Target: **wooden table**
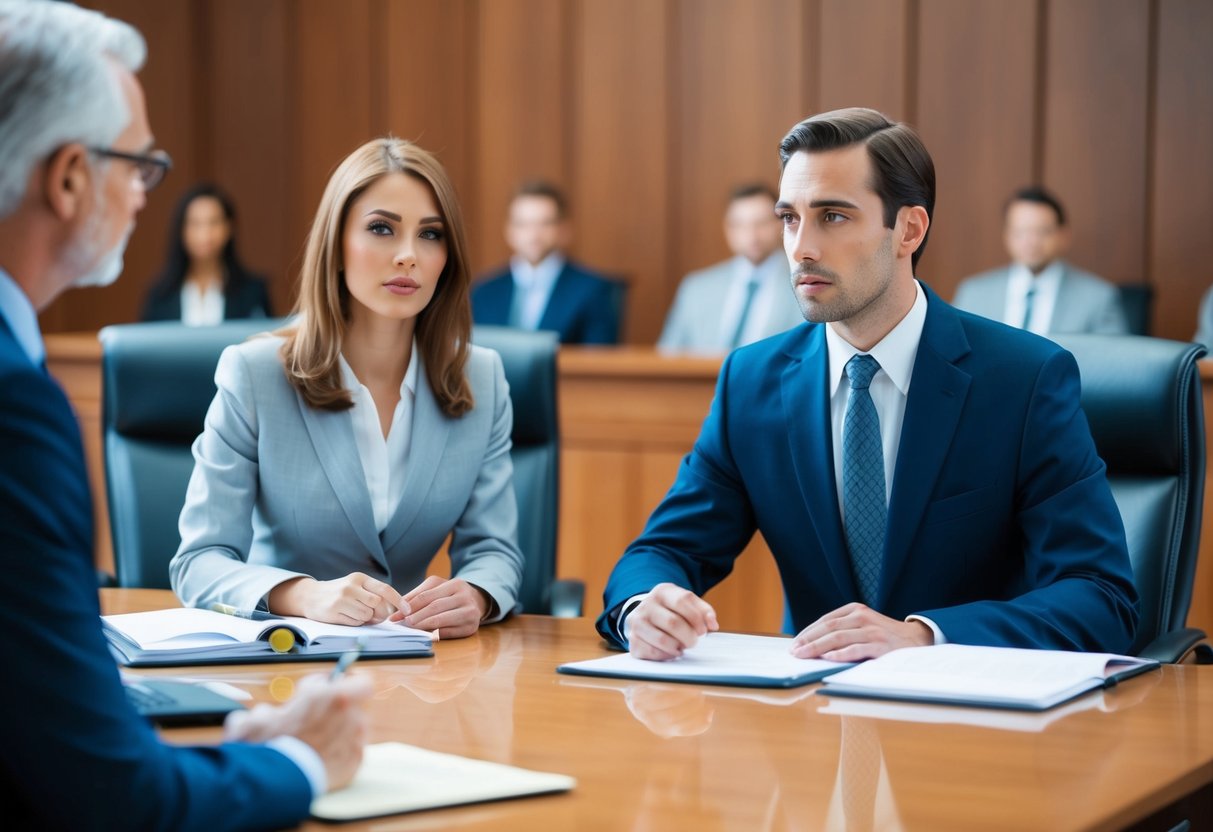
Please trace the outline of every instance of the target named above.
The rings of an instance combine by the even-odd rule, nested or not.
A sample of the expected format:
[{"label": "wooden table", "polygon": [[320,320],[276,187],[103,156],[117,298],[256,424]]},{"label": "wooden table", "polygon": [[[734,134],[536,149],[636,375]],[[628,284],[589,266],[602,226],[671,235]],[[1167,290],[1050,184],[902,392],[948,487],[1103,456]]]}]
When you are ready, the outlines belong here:
[{"label": "wooden table", "polygon": [[[857,813],[868,812],[876,829],[933,830],[1109,830],[1129,828],[1180,800],[1196,830],[1213,818],[1213,667],[1167,667],[1042,715],[905,705],[896,720],[887,706],[868,703],[869,715],[842,713],[847,701],[815,696],[812,688],[776,691],[586,679],[557,675],[556,664],[606,653],[588,621],[522,616],[467,639],[438,643],[432,659],[360,662],[373,681],[370,742],[399,741],[441,751],[575,776],[579,786],[569,794],[404,815],[342,828],[364,830],[591,830],[842,830]],[[148,671],[218,678],[245,689],[261,701],[288,699],[298,679],[323,665],[248,666]],[[150,590],[102,590],[105,611],[126,612],[176,605],[170,592]],[[215,741],[218,729],[176,729],[164,733],[173,742]]]}]

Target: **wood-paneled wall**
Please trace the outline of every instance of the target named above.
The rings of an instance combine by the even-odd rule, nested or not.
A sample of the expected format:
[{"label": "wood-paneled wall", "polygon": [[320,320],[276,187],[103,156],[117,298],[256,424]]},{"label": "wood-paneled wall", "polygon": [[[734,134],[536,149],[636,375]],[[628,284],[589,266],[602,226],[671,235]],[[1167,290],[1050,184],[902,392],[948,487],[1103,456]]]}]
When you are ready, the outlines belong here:
[{"label": "wood-paneled wall", "polygon": [[873,106],[917,126],[935,157],[939,178],[938,211],[919,274],[947,297],[964,275],[1003,262],[999,210],[1010,189],[1037,180],[1057,190],[1073,214],[1073,260],[1119,283],[1149,283],[1155,289],[1154,334],[1188,339],[1213,257],[1213,5],[1197,0],[460,0],[438,3],[419,0],[93,0],[90,4],[137,24],[149,39],[150,57],[144,76],[154,130],[177,163],[173,174],[151,198],[129,250],[126,277],[113,288],[68,294],[43,316],[47,330],[82,330],[133,319],[161,256],[169,211],[176,196],[199,178],[213,179],[234,193],[241,210],[239,243],[250,265],[271,275],[280,312],[293,300],[294,274],[309,222],[329,171],[355,145],[386,130],[416,140],[443,158],[463,199],[476,266],[486,268],[506,257],[501,221],[511,188],[523,177],[545,176],[565,185],[574,200],[575,256],[630,281],[626,339],[652,343],[681,275],[726,256],[719,220],[729,186],[746,179],[778,179],[777,142],[791,125],[813,111],[855,104]]}]

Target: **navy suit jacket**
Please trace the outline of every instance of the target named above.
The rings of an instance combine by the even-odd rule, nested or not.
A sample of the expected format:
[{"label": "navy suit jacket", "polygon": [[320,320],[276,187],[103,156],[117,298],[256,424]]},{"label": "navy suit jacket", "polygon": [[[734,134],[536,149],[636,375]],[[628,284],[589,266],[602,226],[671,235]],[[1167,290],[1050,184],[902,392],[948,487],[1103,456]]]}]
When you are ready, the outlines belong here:
[{"label": "navy suit jacket", "polygon": [[[224,321],[249,318],[271,317],[271,307],[266,280],[258,276],[245,274],[229,279],[224,288]],[[166,292],[157,284],[150,291],[145,301],[141,321],[180,320],[182,315],[180,287]]]},{"label": "navy suit jacket", "polygon": [[[927,289],[928,309],[908,394],[889,507],[882,575],[874,609],[898,620],[915,613],[934,620],[949,641],[970,644],[1122,652],[1132,643],[1137,620],[1136,597],[1121,519],[1079,403],[1079,375],[1073,356],[1048,340],[952,308]],[[825,325],[806,325],[733,352],[722,367],[714,401],[692,452],[685,458],[673,486],[609,577],[599,632],[618,645],[613,625],[624,600],[667,580],[701,595],[728,575],[734,561],[756,530],[761,531],[778,564],[795,630],[858,598],[840,519],[832,447]]]},{"label": "navy suit jacket", "polygon": [[[619,336],[618,290],[614,281],[567,261],[554,286],[538,328],[558,332],[561,344],[617,344]],[[509,267],[489,276],[472,290],[473,319],[476,324],[508,326],[515,284]]]},{"label": "navy suit jacket", "polygon": [[149,724],[128,706],[115,663],[101,633],[93,551],[92,507],[78,426],[65,396],[53,379],[29,361],[0,315],[0,533],[0,663],[6,671],[0,690],[0,709],[6,723],[0,792],[8,829],[178,830],[265,829],[293,826],[307,816],[312,793],[304,775],[291,761],[272,749],[243,743],[194,748],[163,745]]}]

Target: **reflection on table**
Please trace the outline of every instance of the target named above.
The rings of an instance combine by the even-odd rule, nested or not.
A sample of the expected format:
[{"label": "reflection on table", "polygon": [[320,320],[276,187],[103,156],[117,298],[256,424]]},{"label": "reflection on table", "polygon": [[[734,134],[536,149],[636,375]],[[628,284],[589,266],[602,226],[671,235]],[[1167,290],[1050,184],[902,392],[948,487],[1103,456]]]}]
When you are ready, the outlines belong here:
[{"label": "reflection on table", "polygon": [[[486,628],[474,638],[437,643],[434,658],[359,662],[358,669],[373,679],[370,742],[391,741],[577,777],[573,793],[387,818],[347,828],[385,830],[718,830],[921,829],[928,830],[1121,829],[1188,795],[1207,819],[1213,809],[1213,667],[1167,667],[1025,721],[1008,712],[869,703],[858,706],[814,694],[815,687],[782,691],[571,678],[554,673],[559,663],[607,655],[589,621],[526,616]],[[148,673],[219,679],[247,691],[259,702],[281,698],[304,674],[327,671],[328,664],[281,664],[156,670]],[[174,605],[171,593],[151,590],[103,590],[106,612],[126,612]],[[214,741],[217,729],[179,729],[165,733],[174,742]]]}]

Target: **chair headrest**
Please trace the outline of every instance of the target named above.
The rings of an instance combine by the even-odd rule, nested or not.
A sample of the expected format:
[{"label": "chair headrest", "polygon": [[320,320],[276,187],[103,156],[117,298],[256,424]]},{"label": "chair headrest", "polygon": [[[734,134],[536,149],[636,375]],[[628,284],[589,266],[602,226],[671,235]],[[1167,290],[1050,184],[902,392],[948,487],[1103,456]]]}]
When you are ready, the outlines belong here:
[{"label": "chair headrest", "polygon": [[1098,450],[1112,474],[1178,473],[1182,468],[1190,430],[1204,430],[1193,416],[1200,413],[1201,393],[1196,361],[1206,352],[1200,345],[1136,336],[1080,335],[1058,335],[1051,338],[1074,355],[1079,367],[1082,385],[1082,404]]},{"label": "chair headrest", "polygon": [[271,330],[283,325],[282,319],[236,320],[212,327],[188,327],[178,322],[160,322],[111,326],[101,330],[105,423],[124,436],[191,443],[202,430],[206,412],[216,392],[213,379],[219,356],[225,347],[245,340],[254,334]]},{"label": "chair headrest", "polygon": [[513,406],[513,423],[512,442],[517,446],[540,444],[555,441],[558,435],[556,397],[556,356],[558,348],[558,335],[552,332],[519,330],[502,327],[476,326],[471,337],[474,344],[494,350],[501,356]]}]

